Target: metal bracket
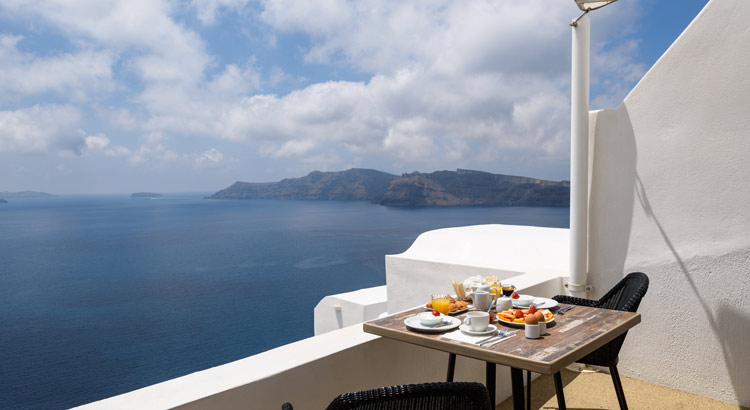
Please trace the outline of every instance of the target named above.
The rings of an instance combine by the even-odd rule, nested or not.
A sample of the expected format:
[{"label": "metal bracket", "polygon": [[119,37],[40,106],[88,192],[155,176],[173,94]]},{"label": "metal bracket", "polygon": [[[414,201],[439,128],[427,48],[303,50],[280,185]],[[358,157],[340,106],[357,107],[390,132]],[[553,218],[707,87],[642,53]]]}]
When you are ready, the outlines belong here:
[{"label": "metal bracket", "polygon": [[580,291],[572,288],[584,288],[585,292],[590,292],[594,289],[592,285],[573,284],[574,283],[564,282],[564,287],[570,290],[575,291]]}]

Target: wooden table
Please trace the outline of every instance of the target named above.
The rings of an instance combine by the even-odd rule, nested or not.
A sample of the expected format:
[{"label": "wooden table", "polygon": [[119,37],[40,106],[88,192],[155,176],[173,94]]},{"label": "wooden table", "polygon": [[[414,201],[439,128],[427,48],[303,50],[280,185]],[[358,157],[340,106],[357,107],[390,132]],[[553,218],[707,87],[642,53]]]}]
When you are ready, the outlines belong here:
[{"label": "wooden table", "polygon": [[[543,374],[554,375],[570,364],[590,353],[628,330],[640,322],[640,314],[613,310],[577,306],[563,315],[555,315],[555,324],[547,329],[547,335],[539,339],[525,339],[524,329],[506,328],[516,332],[516,336],[488,347],[482,347],[445,338],[440,334],[418,333],[407,329],[404,320],[418,313],[426,311],[423,307],[413,309],[364,323],[364,331],[370,333],[413,344],[485,361],[487,365],[486,383],[493,403],[495,399],[495,364],[510,366],[513,391],[514,409],[523,409],[523,380],[522,369]],[[554,382],[559,383],[559,373]],[[462,320],[464,315],[456,316]]]}]

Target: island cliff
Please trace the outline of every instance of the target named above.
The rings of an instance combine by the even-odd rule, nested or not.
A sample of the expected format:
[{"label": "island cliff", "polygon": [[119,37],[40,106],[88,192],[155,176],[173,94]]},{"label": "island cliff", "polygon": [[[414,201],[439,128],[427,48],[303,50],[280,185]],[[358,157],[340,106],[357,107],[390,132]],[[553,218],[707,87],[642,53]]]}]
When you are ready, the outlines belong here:
[{"label": "island cliff", "polygon": [[369,169],[351,169],[346,171],[330,172],[313,171],[305,177],[285,179],[279,182],[259,183],[238,182],[212,195],[209,199],[283,199],[306,200],[365,200],[382,205],[398,207],[474,206],[540,206],[569,207],[569,181],[558,182],[460,169],[456,171],[439,171],[431,173],[414,172],[400,176]]}]

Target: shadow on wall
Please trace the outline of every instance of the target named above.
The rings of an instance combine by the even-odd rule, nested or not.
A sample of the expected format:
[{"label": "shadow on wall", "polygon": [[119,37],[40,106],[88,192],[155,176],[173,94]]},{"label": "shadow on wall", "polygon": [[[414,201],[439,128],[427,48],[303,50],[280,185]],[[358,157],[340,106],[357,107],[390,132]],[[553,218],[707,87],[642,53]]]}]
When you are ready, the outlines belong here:
[{"label": "shadow on wall", "polygon": [[[625,261],[628,253],[634,205],[634,189],[636,178],[637,151],[634,132],[626,105],[624,103],[615,109],[603,110],[597,113],[594,129],[595,138],[591,141],[592,147],[592,156],[590,184],[589,235],[589,273],[589,283],[595,287],[593,297],[600,297],[624,276]],[[597,246],[599,242],[607,244],[601,247]]]},{"label": "shadow on wall", "polygon": [[[699,302],[712,331],[719,341],[726,366],[738,403],[745,405],[750,402],[750,379],[748,375],[750,371],[750,357],[747,353],[747,338],[750,333],[750,318],[746,316],[740,311],[723,303],[719,307],[717,315],[713,315],[710,305],[700,291],[700,287],[696,283],[691,272],[679,254],[651,207],[645,187],[641,179],[636,174],[636,192],[641,206],[643,210],[659,231],[665,243],[671,252],[690,288]],[[745,269],[749,262],[745,260],[740,263],[736,263],[738,269]],[[713,292],[713,289],[704,287],[707,292]]]}]

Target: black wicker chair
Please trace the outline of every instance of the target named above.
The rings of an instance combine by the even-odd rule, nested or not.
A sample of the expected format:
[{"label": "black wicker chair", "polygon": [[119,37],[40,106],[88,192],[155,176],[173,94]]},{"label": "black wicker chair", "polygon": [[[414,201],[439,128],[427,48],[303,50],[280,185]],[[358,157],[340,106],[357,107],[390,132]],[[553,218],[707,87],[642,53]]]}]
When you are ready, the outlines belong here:
[{"label": "black wicker chair", "polygon": [[[557,301],[562,303],[624,311],[635,312],[647,291],[649,282],[648,276],[641,272],[634,272],[629,274],[598,300],[592,300],[563,295],[552,297]],[[585,364],[609,367],[619,403],[621,410],[627,410],[627,405],[617,369],[618,355],[627,333],[626,332],[578,361]],[[561,410],[565,409],[561,376],[559,372],[553,376],[558,397],[558,403]]]},{"label": "black wicker chair", "polygon": [[[345,393],[335,398],[329,405],[326,410],[387,410],[391,409],[406,410],[492,410],[488,392],[485,386],[479,383],[469,382],[437,382],[430,383],[393,386],[351,393]],[[293,410],[291,403],[286,403],[282,406],[282,410]]]}]

